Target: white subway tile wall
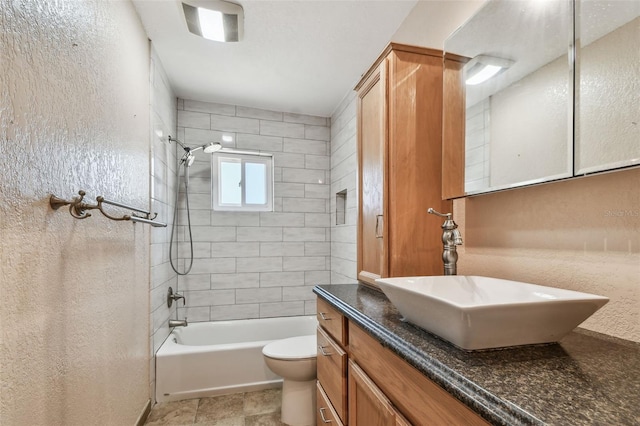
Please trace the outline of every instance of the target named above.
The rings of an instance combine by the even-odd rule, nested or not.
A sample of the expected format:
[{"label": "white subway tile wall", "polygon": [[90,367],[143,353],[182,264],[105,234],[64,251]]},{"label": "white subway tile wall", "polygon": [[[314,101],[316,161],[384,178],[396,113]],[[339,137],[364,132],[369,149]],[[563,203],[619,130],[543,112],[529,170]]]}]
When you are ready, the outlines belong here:
[{"label": "white subway tile wall", "polygon": [[[175,201],[176,169],[176,145],[168,143],[168,135],[175,136],[177,113],[177,102],[157,54],[152,47],[150,62],[150,91],[151,121],[150,125],[151,155],[151,210],[158,213],[158,221],[171,223]],[[150,394],[153,399],[155,395],[155,353],[169,333],[168,320],[175,310],[167,307],[167,294],[169,286],[176,288],[177,277],[169,265],[169,255],[170,227],[162,228],[153,227],[151,231],[150,257],[151,261],[150,294]],[[194,247],[198,256],[206,254],[205,247]],[[198,216],[191,220],[200,221]]]},{"label": "white subway tile wall", "polygon": [[[179,305],[178,318],[188,317],[189,321],[225,320],[315,314],[315,296],[312,292],[313,285],[330,283],[331,277],[330,142],[331,130],[329,118],[180,99],[177,103],[177,135],[186,145],[195,146],[214,141],[226,147],[274,154],[274,212],[218,212],[211,209],[211,157],[198,152],[195,162],[189,171],[189,201],[194,249],[193,269],[189,275],[178,277],[178,287],[187,299],[185,307]],[[179,238],[178,255],[183,265],[189,253],[184,191],[182,186],[179,202]],[[231,136],[231,142],[223,141],[222,135]],[[160,304],[161,293],[152,298]]]},{"label": "white subway tile wall", "polygon": [[487,99],[467,109],[466,116],[466,126],[467,132],[465,140],[465,191],[470,192],[482,190],[491,186],[490,169],[490,100]]},{"label": "white subway tile wall", "polygon": [[[330,156],[331,160],[330,213],[331,234],[330,238],[331,284],[347,284],[357,282],[357,199],[357,178],[356,93],[351,91],[336,109],[331,119],[331,143]],[[345,224],[336,225],[336,194],[346,189],[347,193],[345,211]]]}]

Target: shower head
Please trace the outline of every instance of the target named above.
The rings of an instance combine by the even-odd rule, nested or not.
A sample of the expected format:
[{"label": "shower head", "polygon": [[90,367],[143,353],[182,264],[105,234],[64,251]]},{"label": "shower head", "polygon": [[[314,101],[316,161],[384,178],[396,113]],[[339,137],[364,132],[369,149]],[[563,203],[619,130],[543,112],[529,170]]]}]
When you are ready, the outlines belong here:
[{"label": "shower head", "polygon": [[193,155],[190,151],[186,151],[181,160],[181,164],[183,164],[187,167],[190,167],[193,163],[195,160],[195,155]]},{"label": "shower head", "polygon": [[219,143],[214,143],[212,142],[207,145],[203,146],[203,149],[204,153],[210,154],[218,151],[222,149],[222,145]]},{"label": "shower head", "polygon": [[169,141],[178,143],[184,150],[185,152],[183,156],[179,162],[189,168],[193,163],[195,159],[194,151],[203,150],[204,153],[211,154],[218,151],[222,148],[222,144],[213,142],[201,146],[195,147],[191,147],[187,146],[177,139],[173,138],[169,135]]}]

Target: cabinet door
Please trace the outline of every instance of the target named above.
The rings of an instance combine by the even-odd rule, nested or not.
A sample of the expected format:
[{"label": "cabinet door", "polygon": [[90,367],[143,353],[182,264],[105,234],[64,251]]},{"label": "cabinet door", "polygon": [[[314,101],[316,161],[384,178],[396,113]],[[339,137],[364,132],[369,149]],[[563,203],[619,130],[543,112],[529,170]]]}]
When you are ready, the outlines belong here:
[{"label": "cabinet door", "polygon": [[440,220],[426,213],[429,207],[446,213],[451,211],[451,202],[443,202],[440,191],[442,170],[442,54],[426,54],[395,50],[389,55],[388,70],[389,110],[388,117],[389,136],[388,141],[387,200],[390,237],[387,244],[389,268],[387,276],[394,277],[432,275],[442,275],[443,267],[441,260],[442,246]]},{"label": "cabinet door", "polygon": [[[384,347],[361,328],[349,322],[349,355],[352,359],[349,364],[358,362],[389,400],[416,426],[447,426],[454,425],[477,426],[488,426],[487,422],[465,405],[398,356],[389,349]],[[352,387],[349,390],[351,396]]]},{"label": "cabinet door", "polygon": [[349,426],[387,426],[408,425],[404,419],[395,409],[383,393],[359,367],[356,363],[350,360],[349,365]]},{"label": "cabinet door", "polygon": [[358,93],[358,145],[359,179],[358,268],[358,279],[364,282],[375,286],[375,279],[387,276],[387,261],[386,257],[387,235],[385,220],[387,216],[385,196],[387,183],[386,182],[387,104],[387,95],[386,60],[384,60],[361,88]]}]

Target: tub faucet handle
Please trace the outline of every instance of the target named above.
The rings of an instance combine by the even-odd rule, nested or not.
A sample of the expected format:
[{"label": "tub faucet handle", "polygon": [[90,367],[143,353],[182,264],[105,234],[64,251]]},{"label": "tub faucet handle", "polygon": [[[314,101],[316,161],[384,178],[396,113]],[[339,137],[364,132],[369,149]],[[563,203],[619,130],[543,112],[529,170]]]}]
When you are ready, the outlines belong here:
[{"label": "tub faucet handle", "polygon": [[178,293],[174,293],[172,287],[169,287],[167,295],[167,304],[170,309],[174,301],[177,301],[181,299],[183,300],[183,306],[186,306],[186,298],[182,295]]}]

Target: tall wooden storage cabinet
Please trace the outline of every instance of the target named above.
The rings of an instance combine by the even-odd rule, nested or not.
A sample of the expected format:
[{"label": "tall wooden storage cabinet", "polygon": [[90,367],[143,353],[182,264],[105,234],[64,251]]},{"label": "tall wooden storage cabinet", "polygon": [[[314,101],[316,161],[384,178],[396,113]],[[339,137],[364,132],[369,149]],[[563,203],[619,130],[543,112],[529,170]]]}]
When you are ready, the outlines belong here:
[{"label": "tall wooden storage cabinet", "polygon": [[358,94],[358,155],[359,177],[358,258],[358,280],[375,287],[375,279],[382,277],[424,275],[440,275],[444,272],[441,257],[442,249],[440,219],[426,213],[429,206],[445,213],[451,211],[451,201],[442,201],[442,113],[443,59],[441,51],[391,43],[356,87]]}]

